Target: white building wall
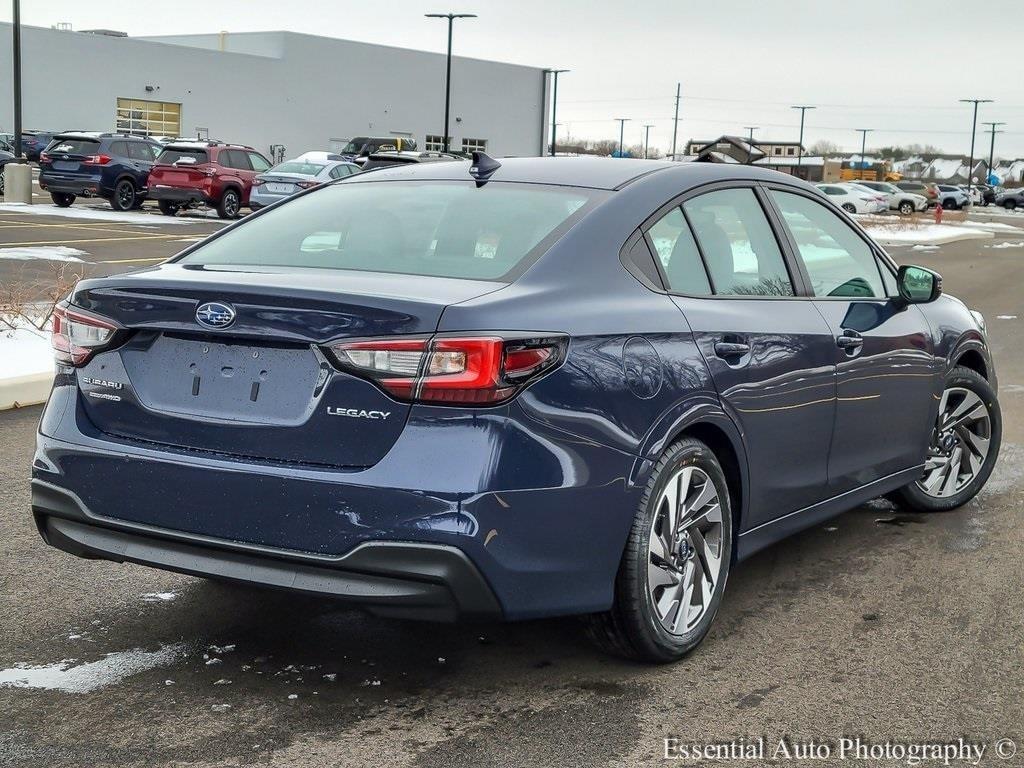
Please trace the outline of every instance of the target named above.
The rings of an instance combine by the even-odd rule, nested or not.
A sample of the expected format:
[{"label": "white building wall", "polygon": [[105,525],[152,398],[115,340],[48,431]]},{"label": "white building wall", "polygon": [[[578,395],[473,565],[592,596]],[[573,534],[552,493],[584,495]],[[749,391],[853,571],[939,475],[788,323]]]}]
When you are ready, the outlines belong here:
[{"label": "white building wall", "polygon": [[[356,135],[410,135],[422,144],[426,135],[443,133],[445,59],[444,55],[284,32],[220,34],[153,38],[120,38],[23,26],[23,128],[47,130],[114,130],[116,98],[123,97],[182,103],[182,133],[190,135],[199,127],[208,129],[211,138],[248,144],[266,153],[271,144],[284,144],[290,157],[310,149],[329,149],[331,139],[346,139]],[[546,81],[542,69],[457,57],[453,58],[451,123],[452,147],[458,150],[464,137],[486,139],[488,151],[496,155],[539,155],[547,122]],[[12,130],[13,115],[10,77],[0,77],[0,130]],[[11,24],[0,24],[0,72],[11,72]]]}]

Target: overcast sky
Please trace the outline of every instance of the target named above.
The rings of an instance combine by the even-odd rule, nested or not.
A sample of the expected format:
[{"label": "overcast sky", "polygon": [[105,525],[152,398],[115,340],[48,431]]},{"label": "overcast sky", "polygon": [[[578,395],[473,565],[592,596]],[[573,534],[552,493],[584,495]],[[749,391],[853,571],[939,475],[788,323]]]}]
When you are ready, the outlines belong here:
[{"label": "overcast sky", "polygon": [[[559,79],[559,137],[618,138],[617,117],[627,117],[626,143],[641,141],[644,124],[651,123],[651,145],[669,149],[676,82],[681,81],[680,148],[687,137],[713,138],[722,133],[746,134],[744,126],[760,126],[754,136],[763,139],[797,139],[798,115],[789,104],[817,104],[807,115],[805,144],[826,138],[851,151],[861,148],[857,128],[870,128],[868,147],[897,143],[931,143],[949,152],[968,153],[971,107],[957,102],[962,98],[994,99],[980,107],[976,156],[989,153],[985,121],[1006,121],[996,140],[997,155],[1024,156],[1024,91],[1021,87],[1024,32],[1024,3],[1014,0],[732,0],[725,2],[678,0],[513,0],[377,0],[354,2],[346,0],[176,0],[172,3],[113,0],[22,0],[24,23],[43,27],[70,21],[74,29],[111,28],[137,35],[280,29],[443,52],[445,23],[422,18],[425,12],[473,12],[480,18],[457,23],[455,54],[573,70]],[[0,4],[0,19],[10,21],[10,3]],[[26,66],[45,66],[45,62],[26,61]]]}]

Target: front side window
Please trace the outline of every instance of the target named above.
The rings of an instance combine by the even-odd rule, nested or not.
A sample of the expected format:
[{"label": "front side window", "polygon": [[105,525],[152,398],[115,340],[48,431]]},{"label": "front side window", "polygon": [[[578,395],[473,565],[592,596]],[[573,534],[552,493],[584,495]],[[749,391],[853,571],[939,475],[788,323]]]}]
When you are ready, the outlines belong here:
[{"label": "front side window", "polygon": [[694,238],[680,208],[674,207],[649,229],[648,236],[666,277],[668,288],[672,291],[692,295],[711,295],[711,287]]},{"label": "front side window", "polygon": [[815,296],[860,298],[883,297],[885,293],[875,256],[870,247],[837,215],[819,203],[797,194],[773,190],[770,194],[779,208],[788,229],[797,245],[799,256],[808,274]]},{"label": "front side window", "polygon": [[744,188],[715,191],[701,195],[685,202],[683,207],[700,247],[711,281],[711,287],[716,295],[793,296],[794,290],[779,245],[753,190]]},{"label": "front side window", "polygon": [[478,189],[472,182],[426,181],[422,182],[366,182],[327,186],[253,219],[215,239],[184,257],[180,263],[215,266],[260,266],[290,268],[324,268],[501,281],[547,240],[568,228],[607,193],[589,190],[492,182]]}]

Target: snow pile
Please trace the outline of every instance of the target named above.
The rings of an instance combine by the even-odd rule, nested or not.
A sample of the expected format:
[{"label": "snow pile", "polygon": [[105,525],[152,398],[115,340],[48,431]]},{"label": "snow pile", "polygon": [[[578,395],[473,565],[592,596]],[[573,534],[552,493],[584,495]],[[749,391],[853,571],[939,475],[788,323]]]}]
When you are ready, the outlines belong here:
[{"label": "snow pile", "polygon": [[102,660],[76,665],[74,658],[47,665],[34,665],[18,664],[11,668],[0,670],[0,687],[34,688],[60,691],[68,693],[86,693],[115,684],[128,677],[157,667],[173,663],[185,649],[183,644],[165,646],[154,652],[147,652],[137,649],[107,654]]},{"label": "snow pile", "polygon": [[54,373],[54,360],[49,331],[41,331],[31,327],[27,323],[21,325],[15,330],[0,330],[0,383],[7,379],[44,373]]},{"label": "snow pile", "polygon": [[82,263],[83,259],[78,257],[90,255],[86,252],[78,249],[65,246],[28,246],[26,247],[12,247],[0,248],[0,259],[27,260],[44,260]]},{"label": "snow pile", "polygon": [[969,239],[985,239],[993,237],[993,233],[980,228],[949,225],[942,225],[930,224],[899,229],[869,223],[864,226],[865,231],[878,243],[884,245],[910,245],[915,244],[934,245]]},{"label": "snow pile", "polygon": [[[0,212],[58,217],[69,219],[123,223],[142,225],[153,222],[152,214],[136,211],[121,212],[85,207],[76,207],[60,208],[54,205],[39,204],[29,205],[22,203],[0,203]],[[171,225],[187,225],[202,221],[210,222],[217,213],[212,211],[213,216],[204,215],[191,217],[169,216],[160,215],[159,223]]]},{"label": "snow pile", "polygon": [[1007,241],[995,244],[989,246],[984,247],[996,249],[1019,248],[1024,247],[1024,241]]}]

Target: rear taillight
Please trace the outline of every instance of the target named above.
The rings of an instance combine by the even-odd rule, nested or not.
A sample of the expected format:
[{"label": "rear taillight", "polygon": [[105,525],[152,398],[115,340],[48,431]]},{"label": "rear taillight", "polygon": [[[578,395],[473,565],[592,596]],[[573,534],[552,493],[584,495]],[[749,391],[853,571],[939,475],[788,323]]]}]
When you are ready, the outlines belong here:
[{"label": "rear taillight", "polygon": [[106,165],[113,159],[109,156],[104,154],[86,156],[82,162],[86,165]]},{"label": "rear taillight", "polygon": [[41,152],[39,158],[39,163],[48,163],[52,161],[50,157],[46,152]]},{"label": "rear taillight", "polygon": [[77,366],[82,365],[96,352],[101,350],[110,344],[118,328],[111,322],[77,312],[65,306],[58,306],[54,311],[52,318],[52,345],[57,362]]},{"label": "rear taillight", "polygon": [[337,365],[344,371],[375,381],[381,388],[399,400],[458,405],[494,405],[512,398],[526,386],[558,365],[562,361],[567,344],[564,337],[521,338],[504,336],[456,337],[439,336],[432,339],[401,339],[342,342],[328,347]]},{"label": "rear taillight", "polygon": [[313,180],[304,180],[296,182],[296,186],[303,189],[309,189],[317,186],[321,183]]},{"label": "rear taillight", "polygon": [[257,177],[252,180],[252,187],[258,187],[266,183],[267,180]]}]

